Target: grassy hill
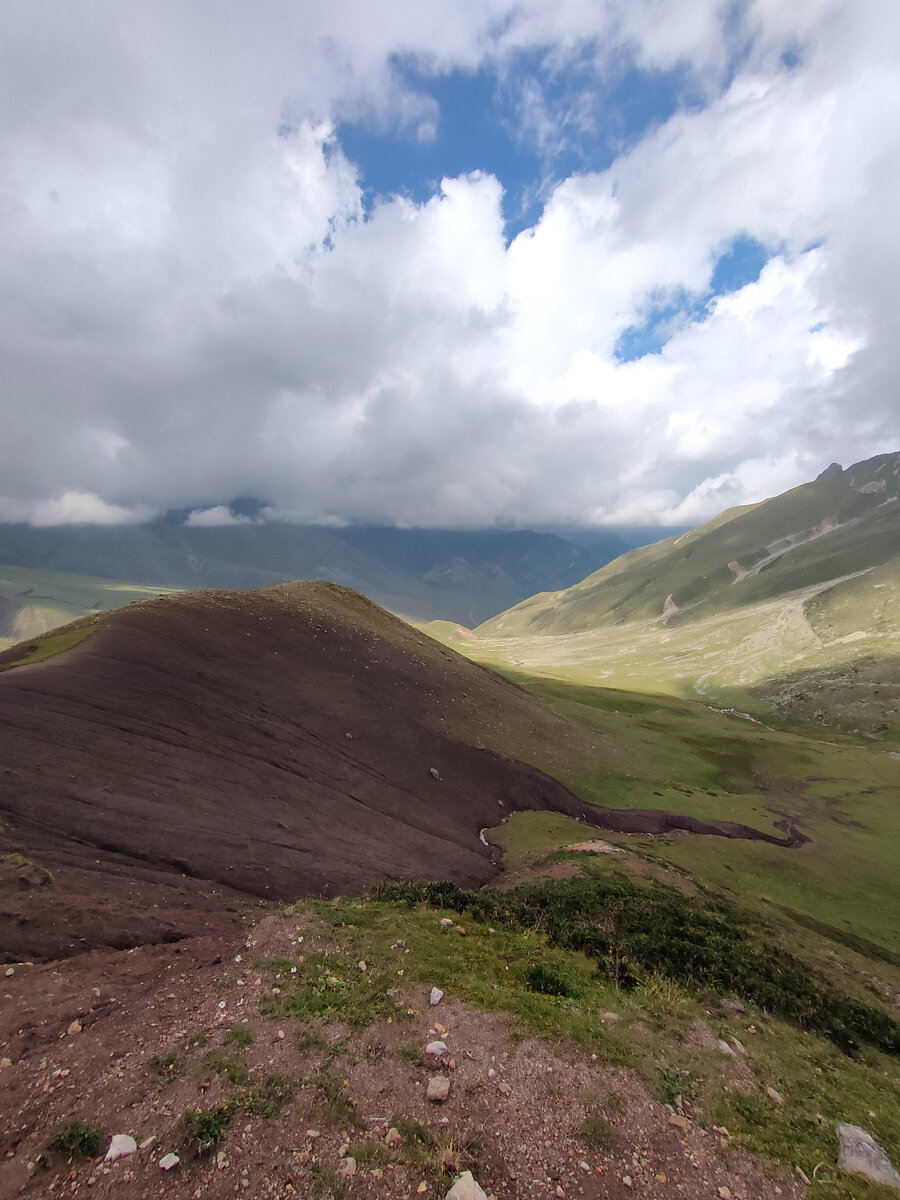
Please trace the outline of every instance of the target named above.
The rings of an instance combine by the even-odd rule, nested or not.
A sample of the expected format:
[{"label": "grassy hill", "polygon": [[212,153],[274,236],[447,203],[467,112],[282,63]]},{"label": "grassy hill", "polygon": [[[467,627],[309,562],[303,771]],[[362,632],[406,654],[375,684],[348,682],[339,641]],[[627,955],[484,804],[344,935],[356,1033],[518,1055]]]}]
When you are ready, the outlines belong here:
[{"label": "grassy hill", "polygon": [[[882,456],[826,476],[761,504],[728,512],[687,534],[628,553],[569,589],[537,595],[479,626],[461,649],[479,660],[512,666],[536,675],[707,699],[710,703],[759,711],[775,710],[884,738],[895,748],[900,747],[900,714],[897,661],[900,656],[900,454]],[[862,678],[870,685],[867,696],[857,682]],[[807,702],[814,691],[822,703]]]}]

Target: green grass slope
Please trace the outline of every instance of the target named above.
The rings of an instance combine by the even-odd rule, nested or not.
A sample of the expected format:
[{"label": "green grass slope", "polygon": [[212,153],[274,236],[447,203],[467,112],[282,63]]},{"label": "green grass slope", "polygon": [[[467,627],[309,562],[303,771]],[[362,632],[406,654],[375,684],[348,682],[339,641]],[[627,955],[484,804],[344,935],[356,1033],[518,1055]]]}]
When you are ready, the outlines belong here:
[{"label": "green grass slope", "polygon": [[71,574],[56,571],[0,565],[0,649],[37,637],[86,615],[114,609],[136,601],[170,593],[178,589],[167,588]]},{"label": "green grass slope", "polygon": [[731,511],[685,535],[627,554],[570,589],[538,595],[478,627],[464,651],[481,661],[518,668],[534,675],[705,699],[719,706],[780,713],[886,739],[889,748],[900,749],[900,711],[897,662],[900,658],[900,453],[876,458],[798,488],[759,505]]},{"label": "green grass slope", "polygon": [[837,475],[821,478],[751,508],[732,510],[690,533],[626,554],[566,591],[539,595],[478,627],[490,637],[572,633],[625,621],[666,618],[682,623],[704,619],[711,613],[749,607],[795,591],[808,589],[900,559],[900,453],[869,460]]}]

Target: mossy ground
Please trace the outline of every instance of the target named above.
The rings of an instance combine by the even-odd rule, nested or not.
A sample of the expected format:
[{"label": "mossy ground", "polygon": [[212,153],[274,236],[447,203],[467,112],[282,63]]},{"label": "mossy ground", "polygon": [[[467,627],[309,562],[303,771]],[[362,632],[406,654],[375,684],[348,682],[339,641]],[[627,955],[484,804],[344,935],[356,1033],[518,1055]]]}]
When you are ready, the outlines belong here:
[{"label": "mossy ground", "polygon": [[[435,982],[470,1006],[509,1013],[522,1037],[537,1035],[609,1064],[637,1069],[657,1098],[673,1105],[689,1099],[693,1119],[710,1129],[715,1124],[730,1131],[722,1153],[741,1147],[815,1175],[810,1197],[861,1199],[890,1194],[849,1178],[836,1169],[836,1122],[858,1123],[872,1132],[896,1159],[900,1156],[900,1058],[864,1044],[851,1056],[825,1038],[748,1001],[742,1014],[719,1006],[724,988],[710,986],[700,977],[687,983],[659,970],[647,971],[626,990],[583,953],[555,945],[550,922],[524,927],[514,915],[516,893],[498,894],[500,906],[509,900],[510,918],[499,908],[492,924],[474,917],[461,902],[447,909],[414,902],[411,889],[409,902],[368,899],[298,904],[296,912],[307,920],[306,946],[316,946],[312,955],[256,961],[281,991],[264,1001],[264,1012],[292,1022],[293,1037],[326,1027],[362,1028],[362,1022],[403,1022],[408,1012],[402,996],[407,984]],[[315,992],[327,961],[342,983],[332,990],[327,1013],[301,998]],[[331,1094],[322,1093],[318,1112],[340,1103],[337,1124],[347,1125],[352,1119],[337,1078]],[[613,1109],[599,1097],[585,1139],[607,1138],[606,1117]],[[529,982],[538,976],[564,982],[568,996],[534,989]],[[717,1039],[740,1039],[746,1055],[728,1059],[717,1047]],[[716,906],[707,896],[689,902],[699,917]],[[572,881],[546,883],[547,895],[563,894]],[[767,1098],[767,1087],[784,1097],[784,1108]],[[389,1010],[373,999],[378,992],[389,1002]],[[452,928],[439,925],[445,915],[454,921]],[[814,977],[815,964],[801,964]],[[657,886],[626,882],[628,887]],[[487,898],[476,893],[476,906]]]}]

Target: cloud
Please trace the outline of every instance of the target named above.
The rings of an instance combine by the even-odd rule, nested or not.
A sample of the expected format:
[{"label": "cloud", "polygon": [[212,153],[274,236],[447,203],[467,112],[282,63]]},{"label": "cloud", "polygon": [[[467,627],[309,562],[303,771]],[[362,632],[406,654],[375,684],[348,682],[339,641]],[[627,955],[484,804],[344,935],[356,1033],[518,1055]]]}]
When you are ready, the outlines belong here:
[{"label": "cloud", "polygon": [[221,527],[252,524],[256,523],[249,517],[244,515],[236,514],[226,505],[220,505],[207,508],[193,510],[187,516],[184,523],[188,527]]},{"label": "cloud", "polygon": [[[169,507],[191,508],[191,525],[241,520],[209,498],[255,494],[292,519],[458,525],[695,520],[810,478],[831,460],[855,460],[899,446],[900,319],[893,295],[900,262],[900,130],[886,116],[900,107],[900,76],[894,56],[900,11],[888,0],[704,1],[676,10],[658,0],[460,3],[447,8],[402,1],[384,8],[347,0],[316,8],[290,3],[121,6],[110,0],[78,14],[67,3],[15,4],[0,62],[0,357],[5,382],[0,417],[1,519],[43,523],[127,520]],[[649,126],[606,166],[540,182],[545,203],[535,224],[507,243],[501,182],[491,167],[437,181],[422,204],[399,194],[374,197],[335,134],[341,122],[366,118],[383,131],[440,142],[440,109],[424,84],[453,70],[488,70],[523,100],[521,137],[548,146],[555,136],[551,81],[576,60],[586,89],[623,69],[681,73],[686,88],[673,116]],[[756,239],[770,254],[759,280],[692,310],[690,299],[707,296],[716,260],[738,236]],[[621,363],[615,349],[623,332],[680,297],[661,352]],[[417,63],[415,89],[405,84],[402,61]]]},{"label": "cloud", "polygon": [[23,523],[38,527],[48,527],[80,524],[99,525],[112,525],[135,524],[147,521],[157,514],[149,506],[139,505],[132,508],[109,504],[95,494],[70,491],[56,498],[44,500],[23,500],[0,496],[0,521],[7,523]]}]

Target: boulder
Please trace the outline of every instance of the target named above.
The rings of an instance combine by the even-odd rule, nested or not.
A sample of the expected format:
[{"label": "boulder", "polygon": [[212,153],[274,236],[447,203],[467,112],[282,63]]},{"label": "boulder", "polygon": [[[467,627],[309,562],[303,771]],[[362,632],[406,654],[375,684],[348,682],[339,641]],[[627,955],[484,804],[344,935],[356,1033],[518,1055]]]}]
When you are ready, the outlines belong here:
[{"label": "boulder", "polygon": [[435,1040],[428,1043],[425,1048],[425,1054],[438,1057],[448,1053],[448,1048],[444,1040]]},{"label": "boulder", "polygon": [[839,1144],[838,1166],[848,1173],[862,1176],[874,1182],[900,1190],[900,1176],[883,1149],[868,1133],[858,1126],[839,1122],[837,1129]]},{"label": "boulder", "polygon": [[134,1138],[127,1134],[116,1134],[112,1136],[111,1142],[105,1157],[105,1161],[112,1162],[135,1153],[137,1150],[137,1144]]},{"label": "boulder", "polygon": [[451,1083],[450,1079],[445,1076],[438,1075],[432,1077],[428,1083],[426,1095],[427,1100],[438,1103],[445,1101],[449,1094]]},{"label": "boulder", "polygon": [[487,1195],[474,1178],[470,1171],[466,1171],[457,1178],[450,1190],[446,1193],[445,1200],[487,1200]]},{"label": "boulder", "polygon": [[435,1006],[439,1004],[445,995],[442,990],[436,987],[433,987],[430,993],[429,1002],[431,1006]]}]

